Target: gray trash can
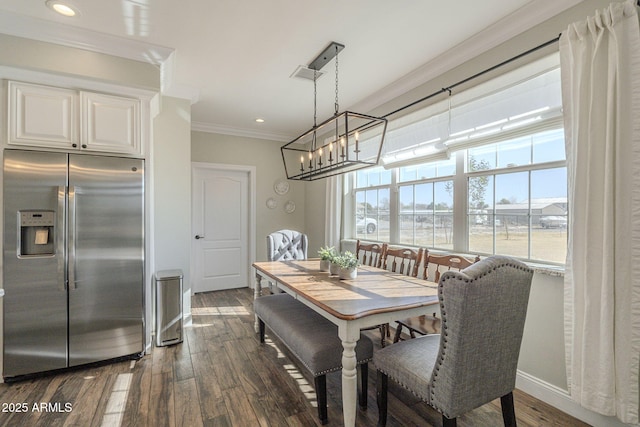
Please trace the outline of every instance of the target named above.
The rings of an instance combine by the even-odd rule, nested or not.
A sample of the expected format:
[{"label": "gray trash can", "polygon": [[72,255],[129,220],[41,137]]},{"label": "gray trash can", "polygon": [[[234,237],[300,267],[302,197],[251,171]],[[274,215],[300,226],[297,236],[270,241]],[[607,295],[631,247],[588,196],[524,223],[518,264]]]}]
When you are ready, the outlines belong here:
[{"label": "gray trash can", "polygon": [[181,270],[165,270],[157,272],[155,277],[156,285],[156,346],[165,346],[182,342],[183,338],[183,274]]}]

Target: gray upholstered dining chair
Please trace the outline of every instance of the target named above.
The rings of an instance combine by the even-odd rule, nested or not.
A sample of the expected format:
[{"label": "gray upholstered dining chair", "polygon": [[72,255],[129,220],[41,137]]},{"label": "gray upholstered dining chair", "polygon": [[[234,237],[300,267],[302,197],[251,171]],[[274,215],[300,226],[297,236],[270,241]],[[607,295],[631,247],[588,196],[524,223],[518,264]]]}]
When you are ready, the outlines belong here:
[{"label": "gray upholstered dining chair", "polygon": [[300,260],[307,258],[308,240],[307,236],[299,231],[284,229],[272,233],[267,236],[267,257],[268,261],[280,261],[296,259]]},{"label": "gray upholstered dining chair", "polygon": [[379,413],[379,426],[385,426],[387,417],[387,397],[388,377],[400,384],[441,413],[444,427],[456,426],[456,417],[500,397],[505,426],[516,426],[516,421],[513,400],[517,367],[533,271],[523,263],[505,256],[491,256],[463,270],[444,272],[440,278],[438,291],[442,322],[442,333],[399,342],[374,352],[374,363],[378,372],[377,394]]}]

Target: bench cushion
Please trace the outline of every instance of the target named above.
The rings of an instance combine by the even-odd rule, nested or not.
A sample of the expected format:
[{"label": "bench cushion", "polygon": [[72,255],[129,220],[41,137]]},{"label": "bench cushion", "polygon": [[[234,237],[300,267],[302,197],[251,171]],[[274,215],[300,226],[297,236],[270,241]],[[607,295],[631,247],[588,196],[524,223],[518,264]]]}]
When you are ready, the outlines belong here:
[{"label": "bench cushion", "polygon": [[[310,308],[285,293],[258,297],[254,302],[254,310],[259,319],[265,323],[269,328],[289,349],[311,373],[314,377],[342,369],[341,363],[343,347],[338,334],[338,327]],[[358,364],[369,362],[373,356],[373,344],[369,338],[361,334],[355,349]]]}]

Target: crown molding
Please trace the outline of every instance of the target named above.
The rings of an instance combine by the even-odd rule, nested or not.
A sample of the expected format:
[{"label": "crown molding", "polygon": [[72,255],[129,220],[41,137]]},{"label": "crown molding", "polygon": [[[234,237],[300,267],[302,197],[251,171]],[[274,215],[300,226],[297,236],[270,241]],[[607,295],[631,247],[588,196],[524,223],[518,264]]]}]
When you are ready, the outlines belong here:
[{"label": "crown molding", "polygon": [[191,121],[191,130],[201,132],[222,134],[234,136],[254,138],[282,142],[289,142],[294,138],[289,135],[269,132],[264,132],[218,124]]},{"label": "crown molding", "polygon": [[167,58],[173,53],[174,49],[147,43],[132,39],[120,37],[45,20],[6,12],[0,12],[0,26],[2,33],[14,36],[37,40],[110,55],[158,65],[162,65]]},{"label": "crown molding", "polygon": [[[400,96],[462,64],[470,59],[490,50],[568,9],[584,0],[569,0],[563,1],[547,0],[545,1],[533,1],[475,35],[442,54],[349,108],[358,111],[370,111]],[[558,35],[552,34],[550,38]]]}]

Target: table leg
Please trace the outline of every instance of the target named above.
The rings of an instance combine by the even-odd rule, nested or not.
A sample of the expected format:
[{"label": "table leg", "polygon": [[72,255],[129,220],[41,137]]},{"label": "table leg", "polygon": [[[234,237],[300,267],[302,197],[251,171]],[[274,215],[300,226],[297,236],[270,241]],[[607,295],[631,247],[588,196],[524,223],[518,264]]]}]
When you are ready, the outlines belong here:
[{"label": "table leg", "polygon": [[[256,281],[254,289],[254,300],[261,296],[261,284],[262,276],[258,273],[256,271]],[[257,334],[259,331],[259,323],[257,315],[254,315],[254,329]]]},{"label": "table leg", "polygon": [[357,362],[355,350],[356,344],[360,336],[360,331],[351,327],[347,321],[347,325],[339,325],[339,335],[341,339],[343,347],[342,364],[342,391],[344,427],[352,427],[355,425],[357,399]]}]

